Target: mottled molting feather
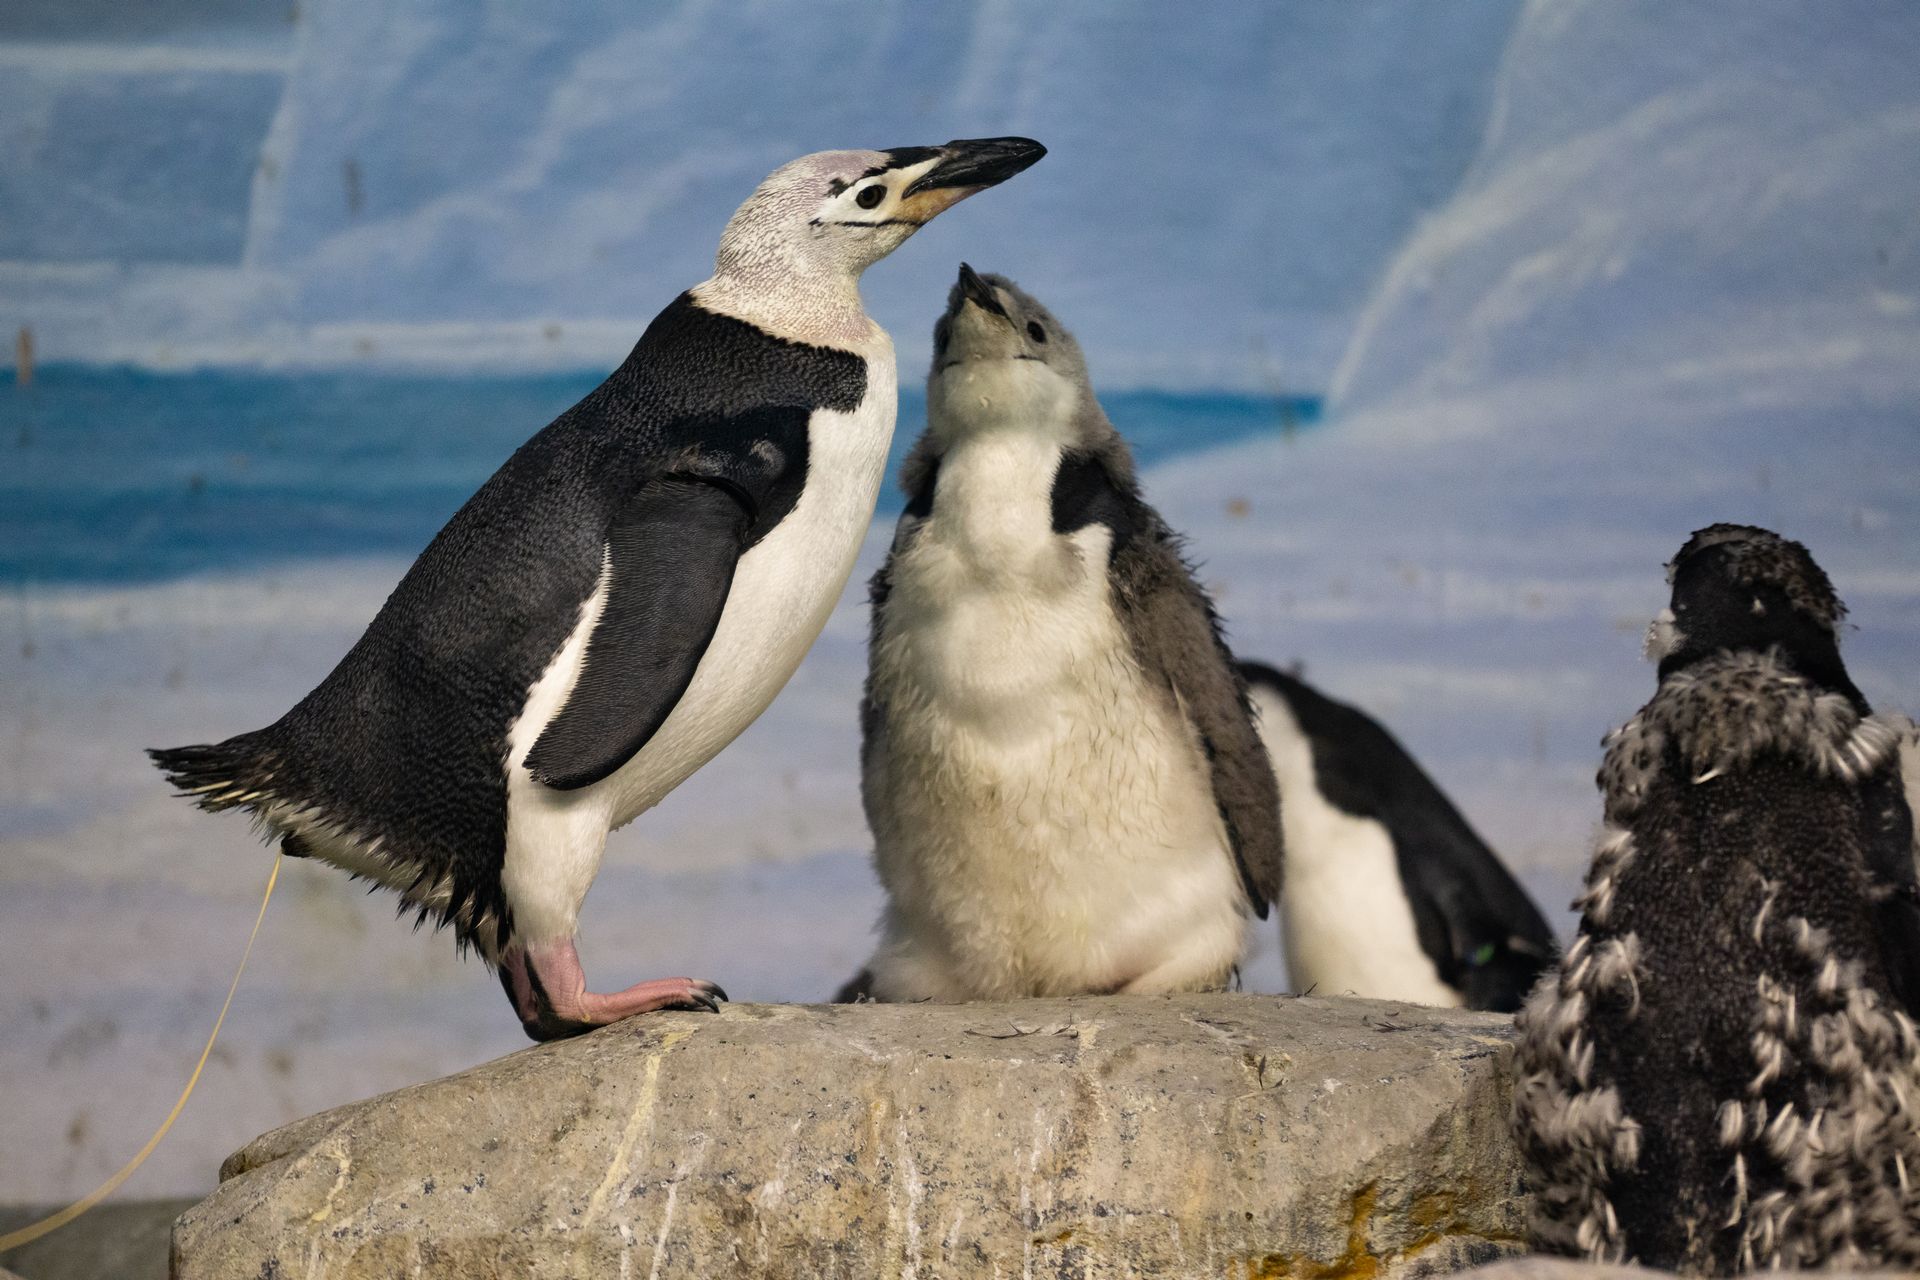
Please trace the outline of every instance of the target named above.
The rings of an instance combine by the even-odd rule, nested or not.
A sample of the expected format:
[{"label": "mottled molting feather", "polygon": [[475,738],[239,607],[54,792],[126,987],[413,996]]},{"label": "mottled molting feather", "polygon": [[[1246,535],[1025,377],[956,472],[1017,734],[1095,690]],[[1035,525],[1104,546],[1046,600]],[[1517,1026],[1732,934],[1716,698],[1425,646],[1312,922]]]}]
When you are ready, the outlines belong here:
[{"label": "mottled molting feather", "polygon": [[1795,915],[1756,927],[1771,951],[1790,960],[1783,976],[1761,975],[1754,991],[1761,1011],[1751,1042],[1757,1069],[1743,1097],[1723,1103],[1718,1138],[1737,1170],[1736,1195],[1725,1225],[1737,1231],[1740,1268],[1780,1267],[1920,1265],[1920,1125],[1920,1043],[1913,1020],[1873,981],[1868,961],[1847,956],[1831,932]]},{"label": "mottled molting feather", "polygon": [[1669,748],[1679,745],[1679,761],[1698,781],[1708,781],[1768,753],[1792,757],[1815,773],[1853,783],[1880,768],[1896,750],[1902,737],[1898,721],[1861,713],[1847,696],[1823,689],[1793,672],[1777,650],[1761,653],[1737,652],[1708,658],[1666,678],[1658,694],[1640,714],[1609,736],[1598,783],[1607,799],[1609,821],[1619,822],[1635,813]]},{"label": "mottled molting feather", "polygon": [[[1626,1111],[1618,1088],[1593,1080],[1594,1046],[1588,1028],[1591,1004],[1605,994],[1594,966],[1588,938],[1581,936],[1569,948],[1558,970],[1546,972],[1516,1019],[1520,1037],[1512,1106],[1516,1134],[1531,1172],[1530,1235],[1535,1248],[1607,1262],[1625,1261],[1629,1247],[1607,1190],[1612,1182],[1638,1168],[1643,1127]],[[1637,1000],[1626,1009],[1628,1019],[1638,1015]],[[1630,976],[1637,992],[1638,974]]]},{"label": "mottled molting feather", "polygon": [[[1915,879],[1911,814],[1897,761],[1906,726],[1869,713],[1830,646],[1840,604],[1802,547],[1744,527],[1716,526],[1697,535],[1676,562],[1675,593],[1685,637],[1662,663],[1660,689],[1636,717],[1611,737],[1599,779],[1608,823],[1580,899],[1581,927],[1558,972],[1545,978],[1521,1017],[1514,1119],[1534,1193],[1530,1232],[1541,1249],[1719,1275],[1767,1267],[1920,1267],[1920,1044],[1913,1021],[1920,977],[1920,886]],[[1775,590],[1758,613],[1742,604],[1753,589]]]}]

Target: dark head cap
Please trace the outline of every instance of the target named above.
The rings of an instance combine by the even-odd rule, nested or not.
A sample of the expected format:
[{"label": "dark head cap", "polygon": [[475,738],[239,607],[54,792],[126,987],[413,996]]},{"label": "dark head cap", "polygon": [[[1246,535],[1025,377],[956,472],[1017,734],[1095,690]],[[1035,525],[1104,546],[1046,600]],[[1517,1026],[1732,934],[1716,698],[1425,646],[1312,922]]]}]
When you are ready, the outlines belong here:
[{"label": "dark head cap", "polygon": [[[1743,588],[1765,589],[1783,597],[1789,608],[1829,634],[1835,633],[1846,612],[1827,574],[1818,566],[1805,546],[1763,528],[1719,522],[1694,532],[1667,567],[1669,582],[1677,587],[1683,572],[1698,559],[1712,566],[1711,572]],[[1764,597],[1755,598],[1764,608]]]},{"label": "dark head cap", "polygon": [[1718,652],[1778,650],[1800,674],[1858,699],[1839,656],[1837,632],[1846,612],[1829,579],[1803,544],[1755,526],[1720,523],[1695,531],[1666,568],[1672,589],[1670,629],[1659,644],[1661,675]]}]

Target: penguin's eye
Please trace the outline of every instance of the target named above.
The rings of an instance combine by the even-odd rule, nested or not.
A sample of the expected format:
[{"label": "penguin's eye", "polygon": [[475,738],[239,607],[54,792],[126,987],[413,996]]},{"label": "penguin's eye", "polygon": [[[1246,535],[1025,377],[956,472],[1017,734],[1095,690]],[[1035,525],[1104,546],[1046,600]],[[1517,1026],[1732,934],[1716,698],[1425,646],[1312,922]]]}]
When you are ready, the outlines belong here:
[{"label": "penguin's eye", "polygon": [[1045,329],[1037,322],[1029,322],[1026,327],[1030,337],[1034,342],[1042,344],[1048,341]]},{"label": "penguin's eye", "polygon": [[878,206],[886,196],[886,188],[881,184],[875,184],[860,191],[856,197],[856,204],[863,209],[872,209]]}]

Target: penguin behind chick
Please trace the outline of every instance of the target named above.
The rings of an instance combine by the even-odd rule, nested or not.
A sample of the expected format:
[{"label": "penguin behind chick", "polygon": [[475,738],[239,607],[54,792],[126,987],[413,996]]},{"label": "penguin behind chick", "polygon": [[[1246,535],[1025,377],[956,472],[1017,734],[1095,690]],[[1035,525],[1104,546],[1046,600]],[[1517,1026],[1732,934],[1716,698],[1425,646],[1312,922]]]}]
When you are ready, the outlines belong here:
[{"label": "penguin behind chick", "polygon": [[1386,728],[1356,707],[1334,700],[1298,677],[1259,663],[1241,663],[1280,788],[1289,889],[1281,907],[1289,979],[1294,989],[1513,1013],[1556,950],[1552,932],[1531,899],[1447,796]]},{"label": "penguin behind chick", "polygon": [[840,998],[953,1001],[1106,992],[1152,993],[1220,989],[1233,977],[1252,918],[1280,894],[1281,834],[1276,783],[1214,613],[1169,528],[1141,496],[1127,447],[1098,404],[1076,341],[1040,303],[1003,277],[979,275],[964,265],[936,331],[928,395],[929,425],[904,469],[909,498],[887,561],[873,582],[869,680],[863,710],[863,798],[887,901],[877,953]]},{"label": "penguin behind chick", "polygon": [[1513,1119],[1534,1192],[1530,1234],[1537,1249],[1717,1275],[1768,1267],[1920,1267],[1920,1041],[1914,1019],[1920,983],[1920,891],[1915,882],[1912,817],[1899,772],[1904,722],[1875,715],[1847,673],[1837,643],[1844,606],[1806,548],[1761,528],[1723,524],[1696,531],[1669,566],[1673,601],[1648,634],[1659,687],[1642,711],[1609,738],[1600,778],[1606,824],[1587,878],[1577,937],[1522,1010]]}]

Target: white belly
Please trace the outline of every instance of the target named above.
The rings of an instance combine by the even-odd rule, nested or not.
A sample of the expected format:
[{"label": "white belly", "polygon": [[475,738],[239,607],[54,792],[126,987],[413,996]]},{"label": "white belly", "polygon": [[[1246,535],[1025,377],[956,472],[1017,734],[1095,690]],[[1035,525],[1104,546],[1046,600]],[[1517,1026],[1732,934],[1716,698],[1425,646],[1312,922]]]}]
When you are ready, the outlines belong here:
[{"label": "white belly", "polygon": [[1390,835],[1379,822],[1346,814],[1324,801],[1314,781],[1311,745],[1282,698],[1256,686],[1252,697],[1280,790],[1286,865],[1281,915],[1290,982],[1297,993],[1311,989],[1320,995],[1352,995],[1452,1006],[1461,1004],[1461,994],[1440,981],[1438,970],[1419,944],[1412,912],[1405,896]]},{"label": "white belly", "polygon": [[1026,435],[962,442],[942,460],[934,514],[895,558],[883,637],[872,656],[874,681],[889,711],[870,752],[864,786],[879,872],[890,894],[884,941],[872,964],[876,994],[885,999],[997,998],[1090,991],[1191,989],[1222,983],[1243,948],[1244,898],[1198,745],[1180,715],[1146,687],[1108,600],[1107,530],[1094,526],[1067,540],[1052,533],[1048,500],[1057,448]]},{"label": "white belly", "polygon": [[809,473],[793,509],[739,561],[719,623],[685,693],[648,743],[606,780],[572,791],[553,790],[533,780],[522,763],[542,730],[565,703],[582,666],[588,640],[604,597],[604,588],[590,601],[572,637],[535,686],[509,737],[509,816],[504,880],[520,937],[537,938],[571,934],[583,894],[597,870],[606,834],[651,808],[734,739],[761,714],[792,675],[823,627],[845,586],[872,517],[896,414],[897,394],[891,348],[882,334],[878,348],[868,352],[868,385],[861,406],[852,412],[815,411],[809,426]]}]

